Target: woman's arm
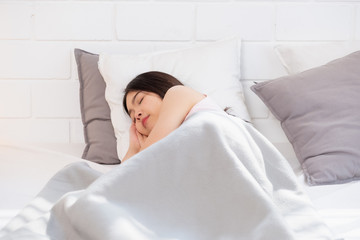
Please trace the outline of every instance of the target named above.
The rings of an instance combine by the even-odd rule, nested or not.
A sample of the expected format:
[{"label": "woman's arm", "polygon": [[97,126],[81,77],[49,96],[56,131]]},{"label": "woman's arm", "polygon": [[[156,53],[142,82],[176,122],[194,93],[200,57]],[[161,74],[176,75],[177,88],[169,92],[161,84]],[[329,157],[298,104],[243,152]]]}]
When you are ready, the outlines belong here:
[{"label": "woman's arm", "polygon": [[174,86],[168,90],[163,99],[163,102],[160,111],[158,119],[152,130],[147,138],[142,141],[140,138],[140,144],[141,146],[140,151],[148,147],[166,136],[181,125],[191,108],[205,97],[204,95],[190,88],[183,86]]},{"label": "woman's arm", "polygon": [[148,147],[166,136],[181,125],[184,120],[186,116],[195,104],[202,100],[206,96],[190,88],[181,85],[170,88],[164,96],[158,119],[148,137],[143,136],[136,130],[135,125],[132,125],[130,129],[130,145],[128,151],[125,156],[122,160],[122,162],[126,160],[142,150]]},{"label": "woman's arm", "polygon": [[164,96],[158,119],[148,137],[141,135],[136,129],[134,125],[131,126],[130,131],[130,145],[128,151],[122,161],[123,162],[137,153],[163,138],[180,126],[191,109],[191,108],[205,97],[204,95],[190,88],[181,85],[170,88]]}]

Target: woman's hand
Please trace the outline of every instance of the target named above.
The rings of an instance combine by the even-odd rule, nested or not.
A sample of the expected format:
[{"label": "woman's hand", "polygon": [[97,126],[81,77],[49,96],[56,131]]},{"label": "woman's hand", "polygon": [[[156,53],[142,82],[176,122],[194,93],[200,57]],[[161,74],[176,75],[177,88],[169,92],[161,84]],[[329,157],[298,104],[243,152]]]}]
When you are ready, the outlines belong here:
[{"label": "woman's hand", "polygon": [[142,149],[147,138],[148,137],[142,134],[136,129],[135,124],[132,124],[129,131],[130,133],[130,148],[138,152]]},{"label": "woman's hand", "polygon": [[136,153],[140,151],[141,146],[140,141],[138,137],[139,134],[141,134],[137,131],[134,123],[133,122],[129,130],[129,150]]},{"label": "woman's hand", "polygon": [[134,123],[133,123],[130,128],[129,131],[129,148],[125,156],[122,160],[122,162],[126,160],[131,157],[137,153],[141,151],[142,147],[144,144],[147,138],[147,136],[143,135],[137,131],[137,130]]},{"label": "woman's hand", "polygon": [[138,142],[140,146],[139,152],[140,151],[142,150],[144,145],[145,145],[145,142],[147,138],[148,137],[142,134],[138,131],[135,129]]}]

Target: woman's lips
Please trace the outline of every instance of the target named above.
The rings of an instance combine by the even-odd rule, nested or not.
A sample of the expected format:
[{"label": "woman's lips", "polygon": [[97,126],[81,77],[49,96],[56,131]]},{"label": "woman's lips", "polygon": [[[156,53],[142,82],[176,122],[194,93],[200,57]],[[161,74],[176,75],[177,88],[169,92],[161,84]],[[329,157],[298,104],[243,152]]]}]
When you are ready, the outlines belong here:
[{"label": "woman's lips", "polygon": [[147,117],[143,118],[142,121],[143,126],[145,127],[147,126],[145,126],[147,121],[149,117],[148,115]]}]

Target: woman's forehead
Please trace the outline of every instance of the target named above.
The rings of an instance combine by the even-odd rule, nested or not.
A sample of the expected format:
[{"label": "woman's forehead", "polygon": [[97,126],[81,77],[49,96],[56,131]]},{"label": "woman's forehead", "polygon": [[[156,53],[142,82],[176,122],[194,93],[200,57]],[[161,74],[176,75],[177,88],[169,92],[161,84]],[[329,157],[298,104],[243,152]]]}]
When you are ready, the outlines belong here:
[{"label": "woman's forehead", "polygon": [[161,98],[157,93],[151,92],[140,90],[135,90],[133,91],[129,91],[126,97],[126,102],[127,106],[130,106],[135,103],[134,102],[137,96],[141,96],[146,95]]},{"label": "woman's forehead", "polygon": [[129,106],[133,104],[135,99],[137,95],[141,93],[141,91],[132,91],[128,92],[128,93],[126,97],[126,102],[127,106]]}]

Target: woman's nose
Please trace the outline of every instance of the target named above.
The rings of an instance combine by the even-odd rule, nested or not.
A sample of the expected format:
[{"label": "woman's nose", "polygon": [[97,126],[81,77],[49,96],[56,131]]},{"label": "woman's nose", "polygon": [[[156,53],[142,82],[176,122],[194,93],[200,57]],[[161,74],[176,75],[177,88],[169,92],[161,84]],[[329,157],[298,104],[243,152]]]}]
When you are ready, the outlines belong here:
[{"label": "woman's nose", "polygon": [[136,113],[136,118],[138,118],[139,119],[142,115],[141,111],[140,111]]}]

